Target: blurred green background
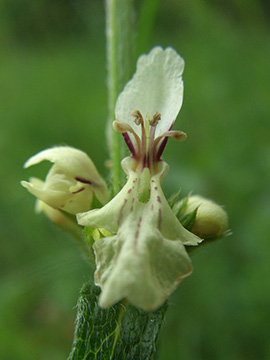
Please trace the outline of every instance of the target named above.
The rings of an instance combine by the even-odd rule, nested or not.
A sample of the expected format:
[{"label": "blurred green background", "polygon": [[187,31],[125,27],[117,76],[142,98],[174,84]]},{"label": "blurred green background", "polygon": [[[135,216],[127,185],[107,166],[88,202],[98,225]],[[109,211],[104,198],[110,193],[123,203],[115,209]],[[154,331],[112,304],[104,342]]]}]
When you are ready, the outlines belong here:
[{"label": "blurred green background", "polygon": [[[157,360],[177,360],[220,359],[225,360],[270,359],[270,283],[269,279],[270,149],[269,123],[270,115],[270,19],[268,2],[256,0],[196,0],[190,1],[160,0],[152,35],[148,36],[152,21],[142,20],[138,37],[138,50],[148,52],[154,45],[173,46],[186,60],[184,103],[175,128],[187,132],[189,137],[183,145],[170,140],[163,157],[172,167],[164,183],[164,192],[169,195],[181,186],[183,196],[191,190],[224,205],[229,215],[233,236],[197,250],[193,257],[194,274],[182,283],[169,300],[170,305],[160,338]],[[72,240],[43,217],[34,214],[34,199],[18,182],[33,175],[44,177],[49,164],[26,170],[22,168],[24,161],[39,151],[57,144],[66,144],[82,149],[90,155],[101,173],[109,180],[104,163],[108,157],[104,134],[107,115],[107,108],[104,15],[104,3],[97,0],[12,0],[0,0],[0,91],[1,128],[0,135],[1,162],[0,209],[1,244],[0,323],[0,358],[5,360],[30,359],[51,360],[66,359],[72,342],[77,297],[82,283],[92,277],[92,272]],[[143,2],[136,1],[136,17]],[[149,1],[154,11],[158,1]]]}]

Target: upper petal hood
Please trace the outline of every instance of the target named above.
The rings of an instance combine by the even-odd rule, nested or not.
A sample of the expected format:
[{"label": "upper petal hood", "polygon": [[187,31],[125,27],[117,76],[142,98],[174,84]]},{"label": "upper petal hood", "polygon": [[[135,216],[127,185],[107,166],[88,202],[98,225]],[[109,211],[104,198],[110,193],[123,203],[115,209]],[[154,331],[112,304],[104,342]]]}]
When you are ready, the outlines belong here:
[{"label": "upper petal hood", "polygon": [[39,199],[55,209],[60,209],[72,214],[76,214],[82,211],[86,211],[90,209],[92,200],[94,194],[102,204],[106,203],[109,198],[109,193],[105,182],[98,173],[91,159],[82,151],[69,147],[57,147],[45,150],[30,158],[24,165],[26,168],[39,163],[45,159],[54,163],[47,176],[44,182],[38,179],[31,178],[30,182],[22,181],[21,184],[30,192]]},{"label": "upper petal hood", "polygon": [[35,165],[45,160],[49,161],[57,165],[57,167],[63,171],[64,173],[74,177],[81,177],[81,178],[94,183],[104,182],[101,178],[94,164],[87,154],[80,150],[71,147],[65,146],[61,146],[59,147],[55,147],[43,150],[30,158],[25,162],[24,167],[25,168]]},{"label": "upper petal hood", "polygon": [[141,129],[134,122],[131,115],[135,110],[139,110],[144,118],[148,116],[152,117],[156,113],[161,113],[161,121],[157,124],[155,137],[157,137],[170,129],[175,120],[182,105],[183,93],[183,86],[182,75],[184,68],[184,61],[173,48],[168,48],[164,50],[160,47],[156,47],[147,55],[143,55],[138,59],[136,72],[133,77],[126,85],[123,91],[119,96],[116,105],[115,114],[117,122],[123,122],[128,123],[139,136],[141,135]]}]

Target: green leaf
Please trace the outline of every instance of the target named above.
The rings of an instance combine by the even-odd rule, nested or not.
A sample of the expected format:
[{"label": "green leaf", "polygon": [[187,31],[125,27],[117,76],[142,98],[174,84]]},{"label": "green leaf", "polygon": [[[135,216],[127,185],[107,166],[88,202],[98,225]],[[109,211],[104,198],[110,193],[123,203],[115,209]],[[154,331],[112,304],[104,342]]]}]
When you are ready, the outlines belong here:
[{"label": "green leaf", "polygon": [[181,223],[187,230],[191,231],[194,225],[196,220],[196,217],[198,209],[199,208],[195,208],[194,210],[182,216],[179,220]]},{"label": "green leaf", "polygon": [[177,193],[176,193],[172,195],[168,198],[168,203],[173,210],[174,210],[174,208],[176,204],[178,201],[180,195],[181,189],[182,188],[180,188]]},{"label": "green leaf", "polygon": [[165,304],[159,309],[153,312],[147,313],[134,307],[129,304],[119,303],[108,309],[101,309],[98,305],[98,296],[101,290],[92,284],[87,283],[83,285],[77,305],[77,313],[76,324],[72,349],[70,354],[68,360],[132,360],[146,360],[151,358],[155,350],[159,331],[167,309],[167,304]]},{"label": "green leaf", "polygon": [[182,201],[176,202],[171,206],[173,211],[178,219],[180,218],[185,211],[187,207],[189,198],[189,194],[188,196],[181,200]]}]

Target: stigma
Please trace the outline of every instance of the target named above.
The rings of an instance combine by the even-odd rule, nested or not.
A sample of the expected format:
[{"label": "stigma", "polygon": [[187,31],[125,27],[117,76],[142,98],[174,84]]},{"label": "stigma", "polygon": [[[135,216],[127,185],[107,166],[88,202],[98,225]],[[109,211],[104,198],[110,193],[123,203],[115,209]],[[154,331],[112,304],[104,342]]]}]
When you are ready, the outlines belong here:
[{"label": "stigma", "polygon": [[138,134],[128,123],[115,121],[113,123],[113,127],[116,132],[122,133],[125,141],[135,161],[133,170],[137,172],[143,171],[147,167],[152,175],[158,172],[158,164],[161,160],[161,156],[169,137],[179,141],[184,141],[187,136],[184,132],[175,130],[169,130],[158,136],[156,136],[156,129],[158,124],[161,119],[161,114],[157,112],[150,117],[148,112],[144,118],[139,110],[134,110],[131,115],[134,119],[135,124],[140,127],[140,137]]}]

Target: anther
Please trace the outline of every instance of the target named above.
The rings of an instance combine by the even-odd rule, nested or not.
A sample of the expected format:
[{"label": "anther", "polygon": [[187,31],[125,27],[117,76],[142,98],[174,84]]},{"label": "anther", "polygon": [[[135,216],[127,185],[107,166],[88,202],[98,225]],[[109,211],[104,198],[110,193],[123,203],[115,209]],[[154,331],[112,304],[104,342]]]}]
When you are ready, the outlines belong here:
[{"label": "anther", "polygon": [[136,118],[134,120],[134,121],[136,124],[137,125],[142,125],[144,123],[142,114],[141,114],[139,110],[134,110],[136,111],[133,111],[131,115]]},{"label": "anther", "polygon": [[128,132],[128,131],[133,133],[134,132],[130,125],[129,124],[116,121],[114,121],[112,125],[113,125],[113,129],[117,132],[119,133],[123,133]]},{"label": "anther", "polygon": [[186,140],[187,136],[187,134],[181,131],[173,130],[166,132],[162,135],[165,137],[170,137],[174,139],[175,140],[182,141]]},{"label": "anther", "polygon": [[153,115],[152,121],[151,119],[150,124],[152,126],[156,126],[159,120],[161,120],[161,114],[157,112]]}]

